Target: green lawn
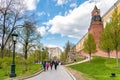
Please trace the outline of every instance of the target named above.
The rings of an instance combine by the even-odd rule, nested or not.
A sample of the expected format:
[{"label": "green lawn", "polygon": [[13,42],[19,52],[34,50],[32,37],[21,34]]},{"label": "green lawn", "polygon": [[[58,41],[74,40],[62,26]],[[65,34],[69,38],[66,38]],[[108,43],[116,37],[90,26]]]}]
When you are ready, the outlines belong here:
[{"label": "green lawn", "polygon": [[84,59],[82,58],[78,58],[77,57],[76,62],[82,61]]},{"label": "green lawn", "polygon": [[[114,67],[116,66],[116,59],[112,59],[111,57],[110,62],[109,64],[108,62],[108,58],[98,57],[94,57],[92,61],[91,62],[87,62],[80,64],[70,66],[71,68],[81,72],[87,77],[89,76],[90,77],[94,79],[92,80],[120,80],[120,67],[118,68]],[[116,73],[116,77],[110,77],[111,75],[111,73]]]},{"label": "green lawn", "polygon": [[76,61],[74,62],[69,62],[66,64],[70,64],[81,61],[84,59],[82,58],[76,58]]},{"label": "green lawn", "polygon": [[[22,76],[22,77],[30,75],[36,72],[41,70],[41,65],[39,64],[33,64],[29,65],[27,69],[29,70],[25,71],[25,66],[21,65],[16,65],[16,73],[17,77]],[[1,69],[0,70],[0,80],[5,80],[3,79],[9,78],[9,74],[7,75],[5,75],[4,71],[5,73],[5,71]],[[10,67],[8,67],[8,73],[10,73]]]}]

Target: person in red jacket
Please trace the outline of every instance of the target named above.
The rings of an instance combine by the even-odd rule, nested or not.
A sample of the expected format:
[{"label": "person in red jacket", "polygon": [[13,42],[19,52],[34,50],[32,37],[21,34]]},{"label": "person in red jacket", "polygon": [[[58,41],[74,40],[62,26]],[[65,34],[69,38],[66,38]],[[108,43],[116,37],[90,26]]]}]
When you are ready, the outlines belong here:
[{"label": "person in red jacket", "polygon": [[49,63],[48,61],[46,64],[46,69],[48,70],[50,64]]}]

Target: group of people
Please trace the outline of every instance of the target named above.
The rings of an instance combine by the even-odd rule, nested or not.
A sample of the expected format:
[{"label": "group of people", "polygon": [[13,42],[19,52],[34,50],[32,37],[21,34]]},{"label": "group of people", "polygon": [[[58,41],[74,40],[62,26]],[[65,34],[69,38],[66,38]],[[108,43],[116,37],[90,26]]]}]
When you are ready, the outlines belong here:
[{"label": "group of people", "polygon": [[59,61],[54,60],[50,61],[42,61],[42,64],[44,71],[48,70],[49,66],[51,69],[52,71],[53,65],[56,71],[57,69],[57,67],[59,63],[57,62]]}]

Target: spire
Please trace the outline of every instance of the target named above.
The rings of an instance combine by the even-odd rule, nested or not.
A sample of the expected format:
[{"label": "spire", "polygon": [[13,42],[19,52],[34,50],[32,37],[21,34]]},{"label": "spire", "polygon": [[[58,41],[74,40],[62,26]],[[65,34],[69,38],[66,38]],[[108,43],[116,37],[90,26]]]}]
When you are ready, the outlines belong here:
[{"label": "spire", "polygon": [[97,6],[95,4],[94,10],[98,10]]}]

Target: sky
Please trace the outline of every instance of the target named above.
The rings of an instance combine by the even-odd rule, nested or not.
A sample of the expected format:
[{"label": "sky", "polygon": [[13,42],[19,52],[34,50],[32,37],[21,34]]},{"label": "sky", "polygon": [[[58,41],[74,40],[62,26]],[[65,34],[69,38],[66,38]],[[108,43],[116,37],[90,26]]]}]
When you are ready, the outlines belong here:
[{"label": "sky", "polygon": [[91,13],[94,8],[95,4],[101,12],[101,16],[105,14],[105,12],[118,0],[25,0],[26,2],[27,8],[30,12],[34,12],[37,16],[38,20],[39,18],[39,23],[37,25],[37,30],[41,35],[42,36],[41,43],[43,43],[45,47],[46,46],[52,47],[52,46],[56,47],[55,46],[62,48],[64,47],[68,40],[72,43],[75,44],[87,33],[90,23],[91,17]]}]

